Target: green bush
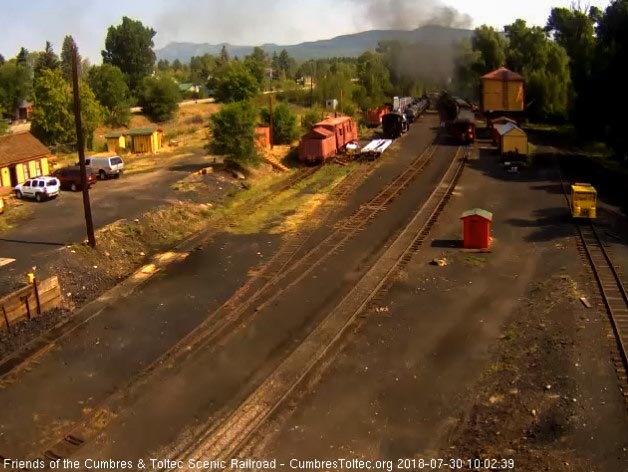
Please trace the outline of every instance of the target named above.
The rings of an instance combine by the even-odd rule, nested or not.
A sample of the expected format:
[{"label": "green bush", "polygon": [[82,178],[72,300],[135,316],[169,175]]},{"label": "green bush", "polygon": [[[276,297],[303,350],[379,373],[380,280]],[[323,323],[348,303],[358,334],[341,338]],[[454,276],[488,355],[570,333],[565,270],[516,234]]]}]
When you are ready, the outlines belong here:
[{"label": "green bush", "polygon": [[257,112],[253,105],[247,101],[226,104],[221,111],[211,116],[210,128],[213,138],[210,147],[213,153],[227,156],[227,159],[240,165],[257,165],[261,160],[255,149],[255,130],[257,122]]},{"label": "green bush", "polygon": [[[299,133],[296,116],[287,104],[279,103],[273,110],[273,121],[272,138],[273,144],[289,144],[299,137]],[[269,125],[270,123],[270,110],[265,108],[261,110],[261,119],[264,124]]]},{"label": "green bush", "polygon": [[161,122],[171,119],[178,108],[178,104],[180,96],[179,90],[177,85],[171,78],[164,76],[156,77],[147,77],[143,79],[139,92],[138,101],[144,113],[154,121]]}]

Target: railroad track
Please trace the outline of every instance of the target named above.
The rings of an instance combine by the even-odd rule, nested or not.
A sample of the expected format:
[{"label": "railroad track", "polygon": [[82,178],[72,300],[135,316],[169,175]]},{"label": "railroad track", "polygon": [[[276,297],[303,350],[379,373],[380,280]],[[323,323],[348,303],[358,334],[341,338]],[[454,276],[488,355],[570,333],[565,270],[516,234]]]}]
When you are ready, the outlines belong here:
[{"label": "railroad track", "polygon": [[[464,148],[458,148],[455,157],[440,183],[422,207],[375,264],[360,280],[339,304],[245,401],[235,411],[221,415],[225,419],[201,432],[192,442],[170,453],[171,458],[185,462],[192,458],[207,457],[213,460],[226,460],[239,454],[258,430],[306,380],[322,363],[323,359],[331,357],[340,348],[345,333],[350,330],[354,322],[374,298],[393,283],[398,271],[408,263],[423,243],[449,199],[463,170],[467,155],[460,159]],[[380,208],[384,201],[379,200],[372,208]]]},{"label": "railroad track", "polygon": [[612,260],[594,225],[590,222],[582,222],[577,224],[580,237],[579,251],[587,260],[591,268],[599,289],[602,301],[608,314],[617,350],[617,354],[613,356],[613,362],[619,378],[619,385],[624,397],[628,403],[628,295],[617,269]]},{"label": "railroad track", "polygon": [[[628,407],[628,295],[617,267],[614,263],[605,243],[601,239],[592,220],[576,222],[579,238],[577,245],[578,250],[582,258],[588,265],[597,283],[600,297],[610,321],[613,342],[612,351],[612,360],[618,376],[620,390]],[[567,185],[563,179],[559,163],[558,169],[561,185],[568,207],[570,207],[569,192]]]},{"label": "railroad track", "polygon": [[[216,349],[246,321],[278,298],[287,290],[302,280],[332,254],[341,249],[348,240],[362,230],[378,215],[424,170],[437,149],[437,145],[432,144],[422,153],[399,175],[367,204],[362,206],[352,214],[339,222],[327,238],[296,260],[295,256],[310,236],[304,233],[298,234],[264,266],[256,276],[257,286],[244,286],[193,331],[183,338],[134,378],[101,403],[89,419],[67,429],[61,440],[55,440],[44,450],[42,460],[47,461],[70,457],[87,442],[92,440],[105,428],[114,417],[109,412],[121,410],[130,391],[136,391],[160,366],[180,362],[201,348]],[[366,165],[363,171],[355,173],[337,187],[337,197],[346,198],[355,188],[353,184],[370,173]],[[306,178],[320,167],[304,169],[291,185]]]}]

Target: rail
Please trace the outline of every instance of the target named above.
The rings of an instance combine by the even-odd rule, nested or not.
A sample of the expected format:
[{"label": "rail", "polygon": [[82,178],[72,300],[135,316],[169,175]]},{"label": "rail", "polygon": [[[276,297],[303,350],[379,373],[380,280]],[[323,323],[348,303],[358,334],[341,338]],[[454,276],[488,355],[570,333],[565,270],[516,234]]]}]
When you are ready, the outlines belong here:
[{"label": "rail", "polygon": [[209,428],[190,444],[179,450],[174,459],[185,461],[190,458],[203,457],[226,460],[237,455],[255,433],[266,421],[304,381],[323,359],[335,351],[354,321],[380,291],[387,288],[401,268],[407,263],[423,242],[445,206],[454,189],[463,170],[466,158],[459,159],[462,148],[458,148],[455,157],[440,183],[425,203],[373,267],[366,273],[342,301],[321,323],[243,403],[223,421]]}]

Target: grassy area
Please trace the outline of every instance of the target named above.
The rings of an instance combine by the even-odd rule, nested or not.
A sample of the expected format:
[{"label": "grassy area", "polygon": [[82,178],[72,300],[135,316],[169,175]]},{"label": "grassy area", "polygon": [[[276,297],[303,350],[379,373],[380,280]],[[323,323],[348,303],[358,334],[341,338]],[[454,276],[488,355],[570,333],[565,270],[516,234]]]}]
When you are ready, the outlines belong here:
[{"label": "grassy area", "polygon": [[32,209],[31,205],[14,200],[13,197],[4,197],[6,206],[3,214],[0,214],[0,234],[9,231],[26,218],[32,213]]}]

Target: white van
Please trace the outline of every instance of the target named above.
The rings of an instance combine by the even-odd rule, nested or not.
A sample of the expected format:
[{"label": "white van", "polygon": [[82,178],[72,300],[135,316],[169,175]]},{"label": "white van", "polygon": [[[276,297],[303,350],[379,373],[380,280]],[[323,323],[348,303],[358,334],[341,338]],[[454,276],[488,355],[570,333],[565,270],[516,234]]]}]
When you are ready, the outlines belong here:
[{"label": "white van", "polygon": [[88,157],[84,160],[87,168],[87,172],[98,175],[101,180],[111,177],[117,178],[122,175],[124,168],[124,162],[120,156],[112,156],[108,157]]}]

